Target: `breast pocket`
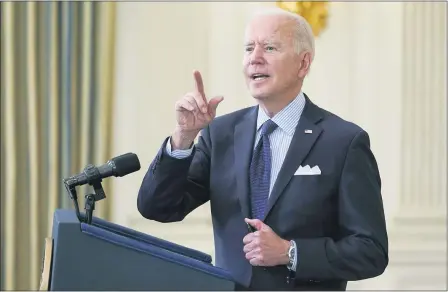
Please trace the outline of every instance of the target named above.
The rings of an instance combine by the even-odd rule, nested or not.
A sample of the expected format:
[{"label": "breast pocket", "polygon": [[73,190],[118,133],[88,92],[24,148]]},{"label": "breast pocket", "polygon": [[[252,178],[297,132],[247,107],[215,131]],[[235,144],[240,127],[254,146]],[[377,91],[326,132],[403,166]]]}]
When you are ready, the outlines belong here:
[{"label": "breast pocket", "polygon": [[330,188],[330,190],[333,184],[334,186],[335,180],[334,176],[322,174],[319,175],[294,175],[291,180],[290,185],[296,187],[300,187],[300,188],[304,187],[311,188],[321,188],[325,189]]},{"label": "breast pocket", "polygon": [[324,204],[329,201],[335,192],[336,186],[336,180],[334,176],[328,175],[294,175],[291,180],[288,189],[288,196],[290,201],[303,212],[315,212],[324,206]]}]

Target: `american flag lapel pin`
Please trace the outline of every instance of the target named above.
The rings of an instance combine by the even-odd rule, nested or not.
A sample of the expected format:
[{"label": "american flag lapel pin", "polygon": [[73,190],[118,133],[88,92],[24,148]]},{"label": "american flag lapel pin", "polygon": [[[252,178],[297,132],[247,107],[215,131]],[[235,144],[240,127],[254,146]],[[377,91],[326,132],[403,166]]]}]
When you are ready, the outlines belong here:
[{"label": "american flag lapel pin", "polygon": [[305,132],[305,134],[311,134],[312,132],[312,130],[308,129],[306,129]]}]

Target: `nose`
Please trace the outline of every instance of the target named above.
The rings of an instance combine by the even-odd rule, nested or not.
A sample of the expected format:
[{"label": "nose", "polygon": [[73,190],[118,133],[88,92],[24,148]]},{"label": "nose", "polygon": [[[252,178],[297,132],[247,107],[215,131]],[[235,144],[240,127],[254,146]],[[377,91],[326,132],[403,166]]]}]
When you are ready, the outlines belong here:
[{"label": "nose", "polygon": [[263,49],[258,46],[256,46],[251,53],[250,58],[250,62],[249,60],[250,65],[254,65],[263,63]]}]

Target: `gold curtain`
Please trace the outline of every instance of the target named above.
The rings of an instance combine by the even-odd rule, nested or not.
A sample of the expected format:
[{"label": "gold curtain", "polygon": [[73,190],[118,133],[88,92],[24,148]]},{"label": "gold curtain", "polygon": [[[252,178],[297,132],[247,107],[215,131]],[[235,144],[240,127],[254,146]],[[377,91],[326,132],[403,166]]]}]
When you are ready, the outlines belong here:
[{"label": "gold curtain", "polygon": [[[51,236],[52,218],[55,208],[74,208],[62,184],[62,179],[80,172],[88,164],[102,164],[110,158],[111,143],[114,54],[114,41],[115,3],[110,2],[1,2],[1,185],[1,290],[38,290],[43,257],[45,237]],[[108,198],[97,203],[94,215],[107,219],[109,215],[111,190],[108,182],[104,181],[103,186]],[[84,205],[83,197],[89,189],[81,187],[78,191],[81,209]]]}]

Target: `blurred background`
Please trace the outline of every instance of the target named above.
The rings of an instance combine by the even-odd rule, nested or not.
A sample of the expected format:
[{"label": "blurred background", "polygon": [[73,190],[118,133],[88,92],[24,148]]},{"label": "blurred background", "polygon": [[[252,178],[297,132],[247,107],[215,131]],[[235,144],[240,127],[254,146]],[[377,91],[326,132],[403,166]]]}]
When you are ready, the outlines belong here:
[{"label": "blurred background", "polygon": [[[245,87],[242,74],[243,34],[248,15],[257,7],[277,5],[303,15],[312,24],[316,39],[316,56],[303,90],[315,103],[363,127],[370,134],[373,151],[378,161],[383,183],[383,194],[390,240],[390,263],[383,276],[347,285],[349,290],[447,290],[447,258],[446,244],[447,148],[447,3],[389,2],[354,3],[350,2],[252,3],[240,2],[178,3],[134,2],[1,2],[1,290],[31,290],[39,288],[45,237],[51,237],[52,217],[55,208],[74,208],[61,182],[63,178],[79,173],[89,163],[100,165],[116,155],[134,151],[139,157],[143,169],[133,175],[102,181],[108,198],[97,203],[94,214],[105,219],[209,253],[214,254],[212,230],[208,203],[197,209],[181,223],[161,224],[146,220],[137,212],[136,199],[141,180],[165,137],[170,135],[175,123],[174,102],[193,87],[192,71],[197,68],[203,75],[206,93],[225,97],[218,110],[218,116],[254,104]],[[90,189],[80,187],[78,194],[82,198]],[[84,209],[84,199],[79,206]]]}]

